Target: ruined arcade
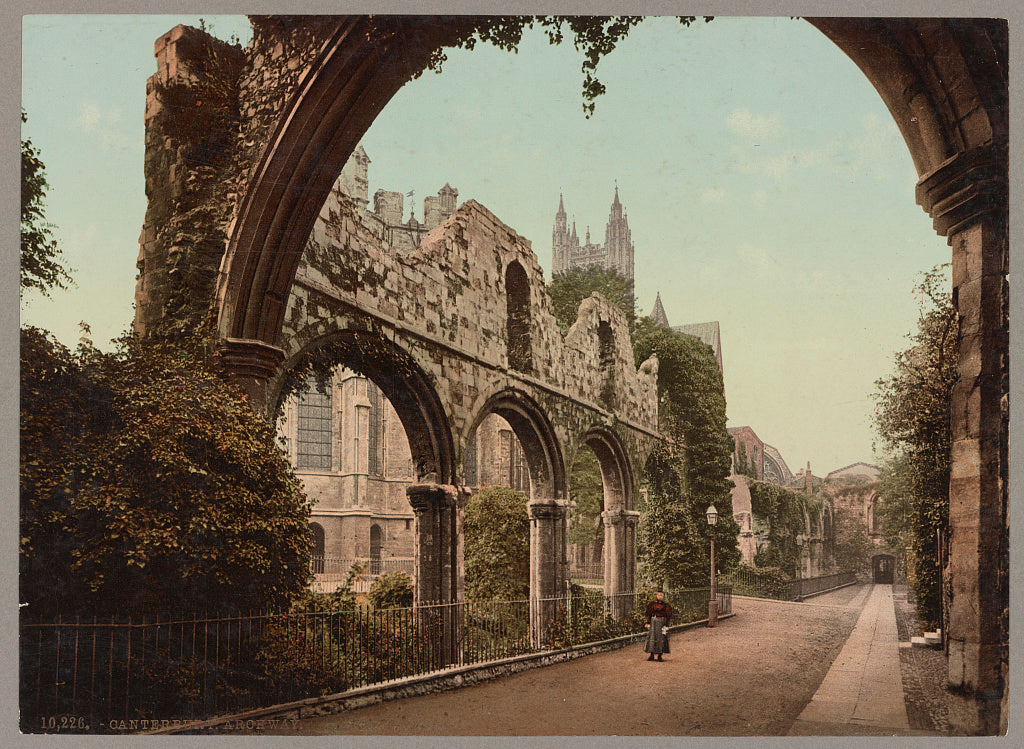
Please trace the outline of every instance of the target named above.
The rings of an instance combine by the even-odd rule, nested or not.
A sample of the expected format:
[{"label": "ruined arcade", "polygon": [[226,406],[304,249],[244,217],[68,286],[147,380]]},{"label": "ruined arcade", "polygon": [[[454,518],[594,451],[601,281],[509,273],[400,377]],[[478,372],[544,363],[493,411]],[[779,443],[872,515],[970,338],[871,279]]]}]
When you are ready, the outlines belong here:
[{"label": "ruined arcade", "polygon": [[[272,412],[290,366],[317,348],[362,337],[376,342],[379,355],[364,365],[396,404],[410,438],[418,482],[408,493],[417,515],[419,600],[458,600],[460,579],[458,544],[462,447],[468,434],[486,413],[499,413],[513,425],[531,464],[532,596],[542,597],[565,583],[566,470],[580,444],[594,445],[605,479],[606,547],[619,562],[608,583],[613,589],[631,579],[634,477],[656,435],[655,361],[634,370],[622,316],[600,299],[587,300],[574,329],[563,342],[552,319],[539,268],[526,242],[483,207],[470,201],[405,260],[394,258],[344,214],[322,221],[319,213],[332,184],[365,130],[398,89],[426,65],[432,52],[464,31],[461,21],[443,18],[396,18],[381,26],[364,17],[298,18],[254,18],[254,42],[244,52],[180,26],[157,41],[158,72],[150,82],[146,119],[147,216],[141,239],[136,326],[142,332],[193,328],[208,332],[257,409]],[[949,613],[948,682],[976,706],[974,732],[995,733],[1006,727],[1008,635],[1008,315],[1006,23],[998,21],[810,20],[861,68],[882,96],[908,145],[920,178],[916,198],[952,248],[954,297],[959,319],[960,375],[953,396],[950,542],[945,577]],[[385,378],[397,361],[402,376]]]}]

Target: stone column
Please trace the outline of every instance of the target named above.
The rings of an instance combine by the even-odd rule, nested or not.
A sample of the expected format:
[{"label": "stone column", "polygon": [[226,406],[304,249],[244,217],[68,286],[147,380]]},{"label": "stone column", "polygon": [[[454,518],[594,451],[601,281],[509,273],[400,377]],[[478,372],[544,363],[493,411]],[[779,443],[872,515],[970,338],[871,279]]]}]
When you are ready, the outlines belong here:
[{"label": "stone column", "polygon": [[568,593],[568,560],[567,556],[568,518],[568,502],[563,500],[530,500],[528,507],[530,522],[530,587],[531,639],[534,647],[544,647],[550,640],[550,627],[564,608],[565,599]]},{"label": "stone column", "polygon": [[271,379],[277,374],[285,356],[281,349],[259,340],[226,338],[221,341],[220,347],[222,361],[233,382],[237,383],[247,394],[253,411],[266,416],[271,408],[268,399],[268,386]]},{"label": "stone column", "polygon": [[632,602],[627,595],[634,592],[636,559],[635,536],[639,512],[620,509],[602,512],[602,518],[605,530],[604,559],[604,592],[609,601],[610,614],[615,618],[621,620],[628,616],[632,608]]},{"label": "stone column", "polygon": [[414,564],[416,573],[414,605],[419,632],[430,645],[432,665],[439,667],[461,663],[462,621],[461,603],[463,595],[464,571],[462,535],[466,494],[458,487],[434,484],[415,484],[407,487],[407,495],[415,514],[415,537]]},{"label": "stone column", "polygon": [[1006,152],[995,145],[961,153],[922,178],[918,185],[918,202],[932,215],[936,229],[948,238],[953,259],[953,299],[958,318],[959,368],[951,399],[951,465],[948,558],[944,572],[944,591],[948,620],[947,641],[948,686],[972,699],[974,725],[957,727],[971,733],[994,734],[1004,726],[1008,647],[1008,495],[1007,491],[1008,383],[1008,265]]}]

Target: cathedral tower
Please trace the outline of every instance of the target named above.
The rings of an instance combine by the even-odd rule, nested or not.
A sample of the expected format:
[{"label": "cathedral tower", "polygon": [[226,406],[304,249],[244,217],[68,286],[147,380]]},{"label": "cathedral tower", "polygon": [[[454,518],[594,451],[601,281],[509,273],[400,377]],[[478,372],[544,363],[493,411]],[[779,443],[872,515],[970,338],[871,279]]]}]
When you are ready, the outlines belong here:
[{"label": "cathedral tower", "polygon": [[552,237],[553,264],[552,273],[559,274],[569,269],[569,247],[571,242],[567,224],[567,215],[564,209],[563,196],[560,193],[559,207],[556,214]]},{"label": "cathedral tower", "polygon": [[552,275],[563,273],[574,267],[583,267],[595,265],[614,269],[627,279],[634,280],[634,249],[628,224],[628,218],[619,199],[618,189],[616,185],[605,234],[605,245],[592,244],[588,226],[585,243],[581,245],[574,223],[570,233],[561,193],[552,234]]}]

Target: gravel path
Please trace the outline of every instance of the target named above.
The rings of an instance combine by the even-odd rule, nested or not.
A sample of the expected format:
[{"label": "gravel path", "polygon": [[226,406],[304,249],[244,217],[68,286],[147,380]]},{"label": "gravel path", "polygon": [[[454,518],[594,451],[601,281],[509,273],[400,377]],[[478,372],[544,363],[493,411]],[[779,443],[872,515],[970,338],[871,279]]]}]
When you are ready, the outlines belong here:
[{"label": "gravel path", "polygon": [[647,662],[641,644],[521,673],[463,689],[386,703],[339,714],[305,719],[278,733],[294,735],[489,735],[493,736],[640,735],[698,736],[749,735],[783,735],[815,692],[852,629],[869,587],[852,587],[800,604],[733,597],[733,608],[737,616],[721,621],[716,629],[696,628],[672,635],[672,652],[663,663]]}]

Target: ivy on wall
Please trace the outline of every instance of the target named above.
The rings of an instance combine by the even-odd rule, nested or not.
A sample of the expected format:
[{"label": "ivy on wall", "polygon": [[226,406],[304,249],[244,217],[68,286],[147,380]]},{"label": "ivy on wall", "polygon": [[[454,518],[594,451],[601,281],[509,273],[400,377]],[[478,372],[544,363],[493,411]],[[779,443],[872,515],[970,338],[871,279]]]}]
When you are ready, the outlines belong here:
[{"label": "ivy on wall", "polygon": [[776,485],[762,482],[749,482],[752,513],[768,525],[767,544],[754,556],[757,567],[777,567],[792,575],[796,575],[801,555],[800,537],[807,535],[807,519],[814,526],[820,518],[823,501],[819,495],[808,497],[805,493],[792,491]]}]

